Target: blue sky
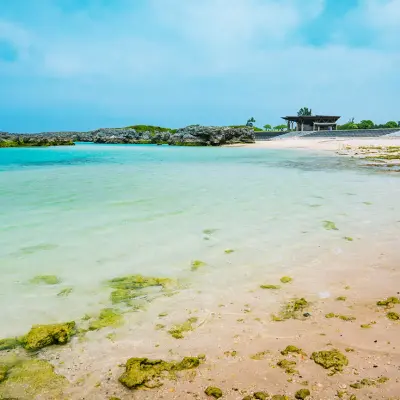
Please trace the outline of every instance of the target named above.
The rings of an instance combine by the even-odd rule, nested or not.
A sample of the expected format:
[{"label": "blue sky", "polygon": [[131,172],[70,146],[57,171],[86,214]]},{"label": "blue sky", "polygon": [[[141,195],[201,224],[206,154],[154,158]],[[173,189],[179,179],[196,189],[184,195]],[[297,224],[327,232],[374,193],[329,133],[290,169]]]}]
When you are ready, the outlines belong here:
[{"label": "blue sky", "polygon": [[0,130],[27,132],[50,130],[86,130],[100,127],[145,124],[178,127],[197,123],[210,125],[239,124],[254,116],[258,125],[281,123],[279,116],[295,113],[302,106],[311,107],[314,112],[342,115],[342,123],[353,117],[357,120],[372,119],[377,123],[400,119],[400,0],[34,0],[0,0]]}]

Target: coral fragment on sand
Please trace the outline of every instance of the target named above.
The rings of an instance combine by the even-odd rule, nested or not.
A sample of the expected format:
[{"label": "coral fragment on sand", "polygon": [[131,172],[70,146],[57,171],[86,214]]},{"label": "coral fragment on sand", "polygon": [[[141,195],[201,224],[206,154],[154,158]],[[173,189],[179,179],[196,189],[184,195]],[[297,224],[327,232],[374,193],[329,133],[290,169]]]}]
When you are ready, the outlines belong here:
[{"label": "coral fragment on sand", "polygon": [[217,399],[221,398],[223,395],[223,393],[221,389],[217,387],[214,387],[210,386],[206,388],[204,392],[206,395]]},{"label": "coral fragment on sand", "polygon": [[348,361],[347,357],[338,351],[334,349],[334,350],[314,352],[312,353],[311,358],[316,363],[321,366],[325,369],[329,369],[333,374],[343,371],[344,367],[348,365]]},{"label": "coral fragment on sand", "polygon": [[379,306],[382,306],[391,307],[396,304],[400,304],[400,298],[394,297],[388,297],[387,299],[378,301],[376,304]]},{"label": "coral fragment on sand", "polygon": [[349,386],[355,389],[361,389],[365,387],[372,386],[377,386],[377,385],[386,383],[389,379],[390,378],[385,377],[381,377],[376,379],[365,378],[352,384]]},{"label": "coral fragment on sand", "polygon": [[297,354],[306,356],[306,353],[301,349],[293,345],[288,345],[285,349],[281,351],[281,354],[285,356],[289,355],[290,354]]},{"label": "coral fragment on sand", "polygon": [[283,359],[284,360],[280,360],[277,364],[280,368],[284,369],[287,374],[294,374],[299,372],[293,368],[297,363],[294,361]]},{"label": "coral fragment on sand", "polygon": [[75,327],[76,325],[74,321],[63,323],[58,324],[42,325],[36,325],[32,326],[31,330],[20,340],[22,344],[25,349],[31,351],[35,351],[47,346],[54,345],[59,345],[66,344],[70,339],[76,332]]},{"label": "coral fragment on sand", "polygon": [[400,320],[400,314],[399,314],[395,312],[388,312],[386,315],[388,319],[395,321]]},{"label": "coral fragment on sand", "polygon": [[125,371],[119,378],[119,382],[130,389],[136,389],[141,387],[154,388],[162,385],[161,378],[173,378],[176,372],[197,368],[200,364],[200,357],[185,357],[179,362],[171,361],[171,362],[160,360],[151,360],[147,358],[130,358],[125,365]]},{"label": "coral fragment on sand", "polygon": [[346,301],[347,299],[347,297],[345,296],[340,296],[336,298],[336,301]]},{"label": "coral fragment on sand", "polygon": [[61,283],[61,279],[55,275],[40,275],[33,277],[30,281],[30,283],[36,284],[40,284],[55,285]]},{"label": "coral fragment on sand", "polygon": [[265,400],[269,398],[269,394],[266,392],[257,392],[253,393],[253,395],[254,399],[261,400]]},{"label": "coral fragment on sand", "polygon": [[288,276],[285,276],[281,278],[280,281],[285,284],[287,283],[291,283],[293,280],[294,279]]}]

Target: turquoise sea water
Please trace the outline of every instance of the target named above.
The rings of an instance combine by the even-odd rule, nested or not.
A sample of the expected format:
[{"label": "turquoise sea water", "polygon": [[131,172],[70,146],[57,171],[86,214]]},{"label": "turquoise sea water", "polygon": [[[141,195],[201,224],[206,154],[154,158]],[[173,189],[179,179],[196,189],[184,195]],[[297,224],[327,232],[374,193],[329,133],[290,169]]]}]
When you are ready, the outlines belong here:
[{"label": "turquoise sea water", "polygon": [[[305,266],[324,252],[350,252],[352,243],[343,240],[345,236],[354,238],[354,242],[390,246],[399,231],[400,209],[400,181],[398,175],[387,175],[361,169],[353,160],[298,150],[274,150],[247,148],[182,148],[163,146],[135,146],[79,144],[73,147],[25,149],[0,149],[0,337],[22,334],[33,324],[81,318],[86,313],[94,313],[108,305],[109,290],[102,285],[105,279],[132,273],[179,278],[194,285],[204,283],[212,298],[222,290],[240,285],[243,268],[248,268],[249,278],[256,280],[258,271],[288,271],[297,266]],[[53,286],[30,284],[29,280],[36,275],[53,274],[59,276],[63,282]],[[210,266],[203,275],[190,272],[190,262],[195,259],[203,260]],[[328,231],[322,226],[325,220],[334,221],[338,231]],[[66,286],[74,289],[69,297],[57,297],[57,293]],[[233,249],[234,253],[226,255],[224,249]],[[203,232],[212,229],[211,235]]]}]

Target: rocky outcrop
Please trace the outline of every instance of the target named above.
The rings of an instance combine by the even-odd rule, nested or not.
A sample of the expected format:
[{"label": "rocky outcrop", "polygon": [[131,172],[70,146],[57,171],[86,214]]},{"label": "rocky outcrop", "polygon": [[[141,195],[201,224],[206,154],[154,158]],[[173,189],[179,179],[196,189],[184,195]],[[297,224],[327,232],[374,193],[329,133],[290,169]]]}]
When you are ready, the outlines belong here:
[{"label": "rocky outcrop", "polygon": [[220,127],[193,125],[176,130],[169,130],[163,129],[162,131],[155,129],[147,131],[143,130],[139,131],[133,128],[103,128],[87,132],[51,132],[35,134],[16,134],[0,133],[0,147],[40,146],[63,145],[70,145],[77,141],[110,144],[165,144],[181,146],[218,146],[227,144],[244,143],[252,143],[256,140],[253,129],[249,127]]},{"label": "rocky outcrop", "polygon": [[193,125],[178,130],[175,134],[171,134],[168,143],[172,145],[195,146],[218,146],[227,144],[244,143],[253,143],[255,140],[254,130],[249,127],[241,127],[237,128],[229,127],[219,127],[207,126]]}]

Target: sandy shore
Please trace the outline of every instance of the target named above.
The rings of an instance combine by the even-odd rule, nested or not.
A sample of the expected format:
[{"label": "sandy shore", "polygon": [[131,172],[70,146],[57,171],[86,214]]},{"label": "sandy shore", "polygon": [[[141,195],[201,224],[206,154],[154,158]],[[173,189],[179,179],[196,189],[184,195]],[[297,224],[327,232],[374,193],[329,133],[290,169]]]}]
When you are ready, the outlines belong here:
[{"label": "sandy shore", "polygon": [[323,139],[319,138],[311,139],[300,138],[294,139],[274,140],[264,141],[257,141],[256,143],[235,145],[233,145],[239,147],[258,148],[285,149],[303,149],[314,150],[337,151],[342,150],[349,146],[353,148],[357,148],[361,146],[400,146],[400,138],[393,138],[368,138],[364,139],[360,138],[353,139],[351,138]]}]

